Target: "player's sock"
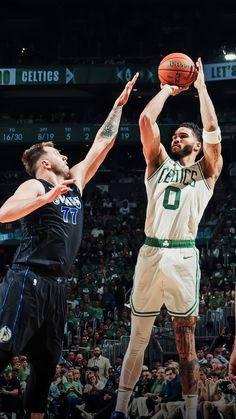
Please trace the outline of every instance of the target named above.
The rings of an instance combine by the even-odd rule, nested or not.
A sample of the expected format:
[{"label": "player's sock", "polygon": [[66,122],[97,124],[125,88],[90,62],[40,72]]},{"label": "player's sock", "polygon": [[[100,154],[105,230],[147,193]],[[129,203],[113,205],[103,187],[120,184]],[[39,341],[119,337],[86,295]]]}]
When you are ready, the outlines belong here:
[{"label": "player's sock", "polygon": [[198,395],[194,394],[195,395],[183,395],[183,396],[185,403],[185,419],[197,419],[197,411]]},{"label": "player's sock", "polygon": [[132,389],[119,389],[118,391],[116,407],[115,411],[122,412],[127,416],[128,406],[131,394],[132,394]]}]

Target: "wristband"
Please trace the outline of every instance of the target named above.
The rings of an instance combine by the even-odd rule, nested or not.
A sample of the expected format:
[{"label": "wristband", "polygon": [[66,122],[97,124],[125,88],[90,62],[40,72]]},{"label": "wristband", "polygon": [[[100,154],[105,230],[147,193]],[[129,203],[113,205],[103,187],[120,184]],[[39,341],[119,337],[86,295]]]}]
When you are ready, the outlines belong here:
[{"label": "wristband", "polygon": [[219,126],[217,129],[218,130],[207,132],[209,131],[205,131],[203,127],[203,131],[202,138],[203,136],[203,141],[209,144],[217,144],[221,142],[221,131]]}]

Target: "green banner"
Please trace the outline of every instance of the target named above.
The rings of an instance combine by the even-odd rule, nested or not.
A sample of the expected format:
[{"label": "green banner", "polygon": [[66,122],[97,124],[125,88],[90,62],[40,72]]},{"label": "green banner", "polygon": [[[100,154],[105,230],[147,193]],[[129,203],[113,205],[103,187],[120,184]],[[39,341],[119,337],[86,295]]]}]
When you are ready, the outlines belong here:
[{"label": "green banner", "polygon": [[[139,78],[139,83],[160,83],[157,76],[158,63],[152,65],[138,64],[127,65],[100,64],[82,64],[76,67],[71,66],[67,67],[44,67],[12,68],[0,68],[0,85],[4,86],[54,85],[62,85],[73,84],[77,85],[92,84],[108,84],[125,83],[130,80],[134,74],[138,71],[140,75]],[[232,79],[236,77],[236,61],[229,63],[217,63],[204,65],[204,69],[206,81]]]},{"label": "green banner", "polygon": [[157,67],[153,66],[137,65],[124,66],[124,65],[92,65],[81,65],[78,67],[58,67],[16,68],[0,68],[0,85],[6,86],[21,85],[41,85],[86,84],[104,84],[125,83],[130,80],[137,71],[140,73],[139,82],[158,82],[157,77]]}]

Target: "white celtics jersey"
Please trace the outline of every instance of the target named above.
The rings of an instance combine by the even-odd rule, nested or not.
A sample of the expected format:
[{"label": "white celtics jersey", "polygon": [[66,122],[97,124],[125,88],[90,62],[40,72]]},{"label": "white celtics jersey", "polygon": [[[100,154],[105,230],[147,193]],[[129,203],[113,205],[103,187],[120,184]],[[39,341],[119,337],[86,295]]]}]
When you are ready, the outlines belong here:
[{"label": "white celtics jersey", "polygon": [[175,240],[194,240],[196,236],[199,222],[208,203],[213,194],[213,190],[209,186],[203,174],[199,161],[190,166],[181,166],[181,164],[167,157],[154,174],[145,180],[148,201],[147,208],[145,226],[145,235],[153,238]]}]

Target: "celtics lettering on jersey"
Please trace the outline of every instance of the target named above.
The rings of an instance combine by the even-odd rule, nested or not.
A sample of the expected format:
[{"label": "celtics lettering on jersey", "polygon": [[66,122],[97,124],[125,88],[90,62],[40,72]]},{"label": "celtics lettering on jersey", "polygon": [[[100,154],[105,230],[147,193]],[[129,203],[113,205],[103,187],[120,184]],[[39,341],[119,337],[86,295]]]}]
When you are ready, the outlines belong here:
[{"label": "celtics lettering on jersey", "polygon": [[[56,205],[60,205],[61,205],[61,211],[63,216],[63,221],[66,223],[70,222],[73,224],[77,224],[77,219],[78,213],[82,206],[79,196],[70,196],[68,197],[64,195],[62,195],[52,202]],[[63,205],[60,204],[65,204]]]},{"label": "celtics lettering on jersey", "polygon": [[169,183],[174,183],[172,182],[179,183],[183,183],[183,185],[190,185],[191,187],[195,187],[197,175],[198,175],[197,171],[193,169],[185,168],[181,168],[178,170],[174,170],[170,167],[166,167],[162,169],[159,179],[159,184],[160,182]]}]

